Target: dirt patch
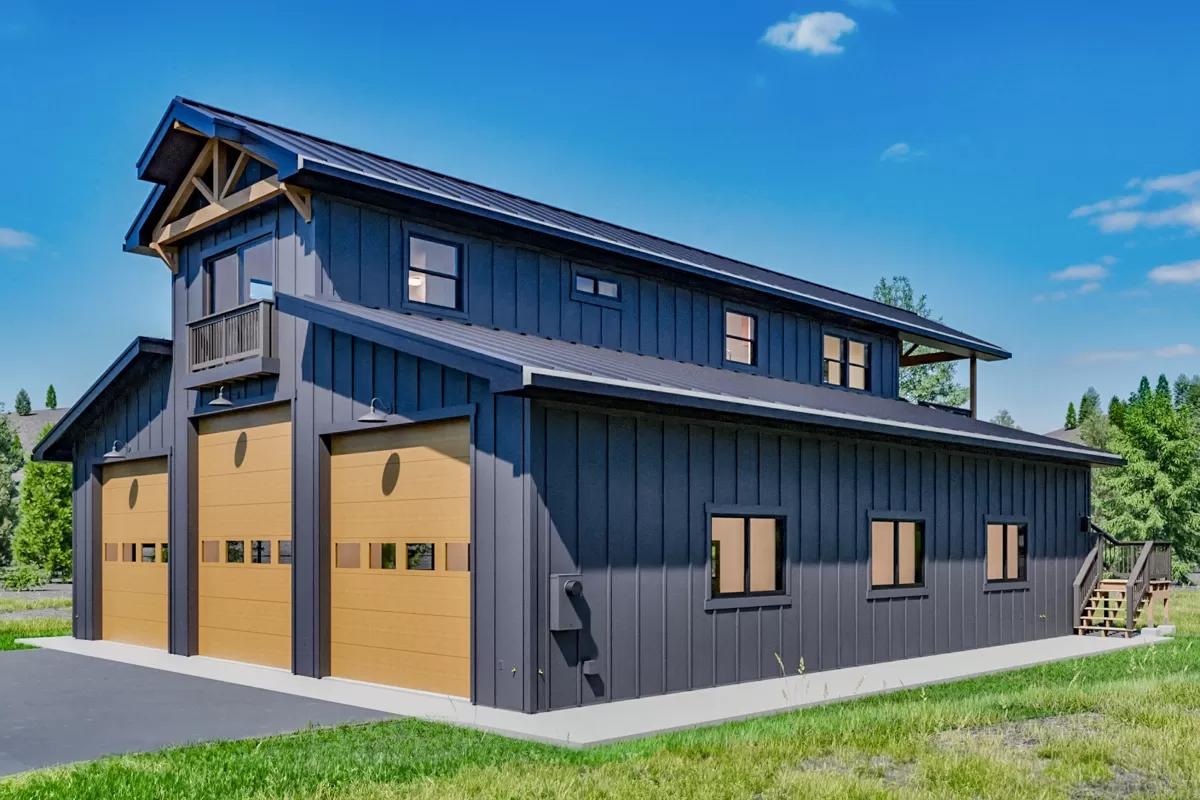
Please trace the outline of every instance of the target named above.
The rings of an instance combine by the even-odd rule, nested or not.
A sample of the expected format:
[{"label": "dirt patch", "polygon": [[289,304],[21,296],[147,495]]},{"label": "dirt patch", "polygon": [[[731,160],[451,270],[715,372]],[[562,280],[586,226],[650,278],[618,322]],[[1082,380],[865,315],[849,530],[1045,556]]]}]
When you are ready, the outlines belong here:
[{"label": "dirt patch", "polygon": [[1095,731],[1103,719],[1102,715],[1094,713],[1080,713],[1080,714],[1030,719],[975,728],[955,729],[938,733],[932,738],[935,746],[949,748],[983,742],[998,744],[1010,751],[1033,751],[1053,737],[1087,735]]},{"label": "dirt patch", "polygon": [[0,613],[0,621],[39,619],[51,619],[72,620],[73,611],[71,607],[55,608],[31,609]]},{"label": "dirt patch", "polygon": [[887,756],[876,755],[865,761],[853,761],[833,756],[811,758],[797,765],[795,770],[803,772],[832,772],[843,775],[875,778],[890,786],[899,787],[910,783],[915,768],[914,764],[897,761]]},{"label": "dirt patch", "polygon": [[1130,770],[1115,765],[1112,776],[1108,781],[1084,783],[1074,787],[1070,796],[1074,800],[1121,800],[1135,796],[1154,796],[1167,794],[1171,784],[1160,777],[1151,776],[1139,771]]}]

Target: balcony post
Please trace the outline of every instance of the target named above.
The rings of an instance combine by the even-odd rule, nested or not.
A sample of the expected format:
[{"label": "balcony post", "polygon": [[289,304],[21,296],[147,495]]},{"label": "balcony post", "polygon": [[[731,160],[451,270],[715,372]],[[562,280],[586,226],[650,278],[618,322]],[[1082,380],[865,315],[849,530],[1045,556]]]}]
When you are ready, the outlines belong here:
[{"label": "balcony post", "polygon": [[973,420],[978,417],[977,378],[977,356],[973,353],[970,358],[969,377],[970,416]]}]

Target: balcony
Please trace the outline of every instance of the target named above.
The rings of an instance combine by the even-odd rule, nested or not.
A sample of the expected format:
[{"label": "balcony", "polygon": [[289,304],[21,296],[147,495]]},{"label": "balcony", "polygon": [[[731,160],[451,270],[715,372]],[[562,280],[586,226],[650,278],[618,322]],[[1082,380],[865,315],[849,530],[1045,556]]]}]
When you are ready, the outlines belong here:
[{"label": "balcony", "polygon": [[205,316],[188,324],[188,341],[189,377],[185,384],[186,388],[195,389],[209,388],[240,380],[279,374],[279,364],[275,351],[275,311],[273,301],[259,300],[232,309]]}]

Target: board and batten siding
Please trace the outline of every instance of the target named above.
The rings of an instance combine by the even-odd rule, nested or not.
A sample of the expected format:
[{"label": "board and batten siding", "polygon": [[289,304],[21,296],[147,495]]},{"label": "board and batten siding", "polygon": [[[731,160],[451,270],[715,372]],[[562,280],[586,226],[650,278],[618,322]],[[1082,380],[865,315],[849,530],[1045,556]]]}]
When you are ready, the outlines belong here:
[{"label": "board and batten siding", "polygon": [[[723,308],[754,313],[758,319],[759,372],[772,377],[806,383],[821,382],[821,321],[785,309],[776,301],[748,304],[744,296],[724,297],[695,283],[675,282],[594,262],[582,263],[560,254],[400,215],[317,193],[312,204],[320,267],[319,292],[345,301],[399,311],[414,309],[405,304],[404,248],[406,232],[451,238],[462,243],[466,264],[464,292],[465,319],[476,324],[719,368],[725,368]],[[898,392],[898,338],[847,328],[843,322],[825,329],[853,335],[871,344],[872,393],[894,398]],[[620,306],[574,299],[572,289],[574,270],[616,279],[622,288]]]},{"label": "board and batten siding", "polygon": [[[533,405],[532,430],[540,575],[580,573],[585,604],[583,632],[549,633],[549,581],[540,586],[538,664],[543,673],[538,710],[643,696],[1068,634],[1072,631],[1071,582],[1091,542],[1078,531],[1078,518],[1088,512],[1089,473],[1086,467],[999,457],[918,446],[579,407],[540,400]],[[781,506],[788,511],[786,580],[792,600],[787,607],[705,610],[708,540],[705,503]],[[869,511],[922,513],[926,523],[926,597],[869,600]],[[984,515],[1027,515],[1030,535],[1028,591],[985,591]],[[599,678],[585,678],[580,667],[586,658],[598,661]]]},{"label": "board and batten siding", "polygon": [[149,454],[166,455],[172,443],[172,406],[170,361],[164,358],[153,367],[132,373],[109,389],[104,407],[74,446],[73,471],[73,636],[83,639],[100,638],[101,582],[101,497],[97,467],[104,463],[103,456],[117,440],[127,445],[130,459]]}]

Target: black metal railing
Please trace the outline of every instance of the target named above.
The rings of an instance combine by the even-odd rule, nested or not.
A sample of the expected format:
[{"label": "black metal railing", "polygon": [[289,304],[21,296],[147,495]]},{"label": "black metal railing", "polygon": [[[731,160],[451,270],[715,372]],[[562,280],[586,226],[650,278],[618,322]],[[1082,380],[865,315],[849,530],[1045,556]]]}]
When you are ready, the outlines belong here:
[{"label": "black metal railing", "polygon": [[190,323],[188,332],[190,368],[193,372],[212,368],[258,356],[268,357],[273,355],[273,329],[274,311],[273,302],[266,300],[260,300],[225,311],[212,314]]}]

